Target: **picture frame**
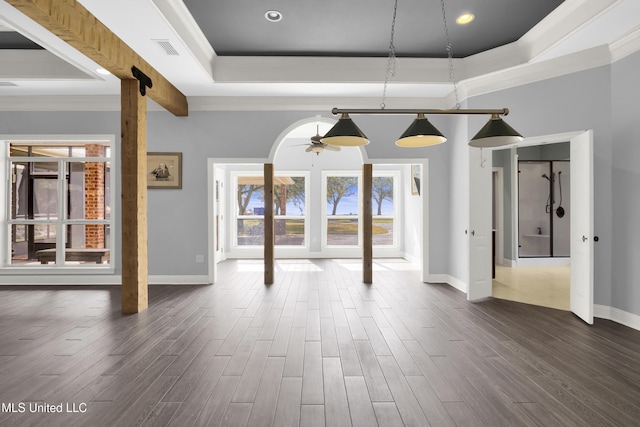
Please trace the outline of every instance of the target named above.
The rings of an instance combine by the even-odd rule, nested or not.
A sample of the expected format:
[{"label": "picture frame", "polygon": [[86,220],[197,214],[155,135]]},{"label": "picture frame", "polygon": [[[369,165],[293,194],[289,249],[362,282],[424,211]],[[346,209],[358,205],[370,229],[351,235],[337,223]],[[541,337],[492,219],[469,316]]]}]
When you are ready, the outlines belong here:
[{"label": "picture frame", "polygon": [[182,152],[147,152],[147,189],[182,189]]},{"label": "picture frame", "polygon": [[416,164],[411,166],[411,194],[420,196],[421,176],[421,166]]}]

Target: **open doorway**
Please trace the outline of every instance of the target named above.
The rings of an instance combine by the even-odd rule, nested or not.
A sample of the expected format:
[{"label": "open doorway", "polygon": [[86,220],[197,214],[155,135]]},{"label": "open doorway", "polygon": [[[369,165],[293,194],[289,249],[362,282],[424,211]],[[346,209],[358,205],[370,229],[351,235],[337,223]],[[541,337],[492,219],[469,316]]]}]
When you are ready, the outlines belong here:
[{"label": "open doorway", "polygon": [[261,258],[264,254],[261,234],[263,203],[261,196],[263,164],[270,163],[274,165],[274,181],[283,180],[275,190],[275,258],[362,258],[361,196],[360,185],[363,163],[373,163],[373,185],[372,206],[374,219],[373,252],[376,258],[404,258],[420,266],[421,280],[426,281],[428,266],[426,206],[428,198],[427,172],[427,159],[404,159],[382,160],[368,159],[364,147],[344,147],[340,150],[317,149],[312,143],[312,138],[327,131],[334,122],[319,118],[302,120],[285,129],[275,142],[268,159],[209,159],[209,242],[209,276],[212,283],[216,281],[216,264],[226,259],[239,258]]},{"label": "open doorway", "polygon": [[[506,180],[498,181],[496,172],[494,172],[494,202],[493,207],[496,236],[495,245],[504,248],[502,257],[496,257],[492,285],[493,297],[564,310],[570,310],[570,215],[571,205],[570,182],[570,142],[553,143],[499,150],[492,151],[494,171],[506,171]],[[496,226],[498,219],[502,220],[503,227]]]},{"label": "open doorway", "polygon": [[[572,209],[570,215],[570,289],[569,300],[570,310],[589,324],[593,323],[594,301],[594,267],[593,263],[594,243],[598,238],[594,235],[594,216],[593,131],[589,130],[529,138],[511,148],[542,145],[569,141],[570,153],[570,172],[572,177],[570,187]],[[471,229],[469,243],[469,278],[467,296],[468,300],[479,300],[493,295],[491,272],[491,199],[491,169],[484,166],[493,166],[493,159],[484,157],[482,150],[471,148],[469,152],[469,193],[470,209],[469,224]],[[511,169],[511,174],[517,174],[517,169],[514,165]],[[516,218],[518,212],[511,212]],[[512,196],[516,190],[512,189]]]}]

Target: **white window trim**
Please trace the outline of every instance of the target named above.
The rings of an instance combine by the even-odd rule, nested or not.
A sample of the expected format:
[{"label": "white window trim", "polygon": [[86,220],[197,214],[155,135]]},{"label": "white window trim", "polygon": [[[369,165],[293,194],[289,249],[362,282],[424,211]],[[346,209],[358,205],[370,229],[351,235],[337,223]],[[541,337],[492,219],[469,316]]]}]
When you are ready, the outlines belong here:
[{"label": "white window trim", "polygon": [[[1,211],[0,226],[0,276],[5,274],[18,275],[28,275],[45,273],[53,275],[62,274],[76,275],[81,274],[113,274],[116,268],[114,260],[118,259],[118,251],[115,244],[115,224],[118,222],[114,213],[119,211],[119,207],[114,196],[116,181],[116,173],[110,173],[110,196],[112,213],[110,220],[76,220],[64,219],[56,221],[57,230],[63,241],[63,245],[57,245],[56,264],[32,265],[18,265],[10,263],[11,252],[10,227],[14,224],[34,224],[42,222],[35,220],[11,220],[9,202],[11,195],[11,171],[10,164],[16,162],[59,162],[59,166],[65,162],[90,162],[101,161],[108,162],[112,172],[118,170],[115,135],[0,135],[0,176],[5,176],[5,185],[0,186],[0,200],[5,205]],[[109,245],[110,255],[110,264],[64,264],[58,263],[64,260],[64,253],[66,234],[64,230],[65,225],[78,225],[93,224],[108,224],[111,229]],[[9,157],[9,143],[14,143],[38,145],[69,145],[92,142],[99,143],[107,143],[110,148],[111,157],[59,157],[51,158],[29,157]],[[58,203],[58,213],[60,219],[65,217],[60,214],[66,212],[67,196],[64,186],[64,180],[58,179],[58,194],[62,195],[62,203]],[[44,224],[51,224],[51,221],[44,220]]]}]

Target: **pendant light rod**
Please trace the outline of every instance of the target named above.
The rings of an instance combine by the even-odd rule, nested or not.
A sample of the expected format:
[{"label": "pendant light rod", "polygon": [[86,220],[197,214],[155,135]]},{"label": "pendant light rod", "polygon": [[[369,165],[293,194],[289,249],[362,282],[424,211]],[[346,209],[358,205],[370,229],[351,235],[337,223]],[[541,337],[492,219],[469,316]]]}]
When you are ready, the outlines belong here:
[{"label": "pendant light rod", "polygon": [[398,115],[419,114],[433,115],[436,114],[453,114],[476,115],[503,115],[505,116],[509,114],[509,108],[497,109],[343,109],[335,107],[331,111],[333,115],[344,114],[394,114]]}]

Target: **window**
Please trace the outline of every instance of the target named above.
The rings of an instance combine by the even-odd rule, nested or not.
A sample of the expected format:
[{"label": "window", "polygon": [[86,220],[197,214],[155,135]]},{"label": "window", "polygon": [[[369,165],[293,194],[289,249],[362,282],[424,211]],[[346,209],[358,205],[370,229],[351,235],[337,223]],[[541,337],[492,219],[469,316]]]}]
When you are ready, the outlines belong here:
[{"label": "window", "polygon": [[326,198],[325,210],[326,216],[326,221],[324,225],[326,238],[325,243],[326,246],[355,246],[359,245],[359,186],[359,179],[357,175],[349,174],[342,174],[326,175],[325,180],[324,191]]},{"label": "window", "polygon": [[109,249],[111,245],[110,182],[110,148],[108,144],[95,142],[64,144],[34,144],[10,143],[9,169],[11,174],[8,224],[11,243],[11,254],[4,264],[19,266],[73,265],[104,265],[110,263]]},{"label": "window", "polygon": [[264,181],[263,176],[253,175],[237,175],[235,181],[236,205],[236,246],[240,247],[259,246],[264,246]]},{"label": "window", "polygon": [[274,207],[275,229],[275,246],[306,246],[306,219],[306,176],[278,176],[274,177]]},{"label": "window", "polygon": [[372,223],[373,227],[372,234],[373,246],[396,246],[396,232],[397,221],[394,219],[398,217],[395,209],[396,203],[394,199],[397,179],[397,175],[382,175],[378,176],[374,176],[372,180]]},{"label": "window", "polygon": [[[305,174],[292,174],[274,175],[274,212],[275,246],[283,246],[306,247],[307,243],[306,233],[307,179]],[[236,220],[235,247],[262,247],[264,243],[264,180],[262,176],[248,172],[234,174],[236,209]]]}]

